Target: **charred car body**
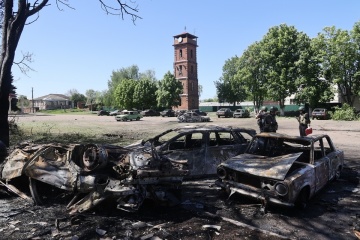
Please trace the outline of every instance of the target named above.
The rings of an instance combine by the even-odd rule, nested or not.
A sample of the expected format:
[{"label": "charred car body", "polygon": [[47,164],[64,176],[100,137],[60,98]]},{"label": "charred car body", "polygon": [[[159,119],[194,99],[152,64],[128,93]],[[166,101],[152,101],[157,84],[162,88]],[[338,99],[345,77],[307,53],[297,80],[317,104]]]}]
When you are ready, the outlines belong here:
[{"label": "charred car body", "polygon": [[294,137],[277,133],[260,133],[255,136],[244,153],[234,157],[219,165],[217,170],[219,178],[216,182],[217,185],[230,194],[236,193],[260,200],[264,204],[271,203],[302,208],[306,207],[308,200],[331,180],[339,178],[344,162],[344,154],[342,150],[337,150],[328,135],[316,135],[304,137]]},{"label": "charred car body", "polygon": [[174,199],[174,191],[181,185],[183,178],[187,173],[185,161],[173,161],[165,156],[158,155],[154,148],[144,149],[138,151],[112,145],[77,144],[69,145],[61,145],[49,144],[47,145],[26,145],[18,147],[8,156],[2,170],[2,179],[8,183],[22,176],[30,178],[30,192],[35,203],[41,204],[42,198],[39,194],[37,185],[45,183],[74,195],[67,207],[70,213],[79,213],[90,209],[107,199],[112,198],[116,199],[118,209],[129,211],[137,210],[146,198],[166,203]]},{"label": "charred car body", "polygon": [[210,122],[210,117],[206,116],[204,116],[200,115],[195,112],[185,112],[185,113],[179,116],[178,117],[179,122]]},{"label": "charred car body", "polygon": [[252,138],[256,133],[255,129],[234,127],[224,127],[213,125],[186,126],[167,130],[160,134],[148,140],[143,140],[126,147],[132,149],[149,148],[153,142],[157,152],[165,155],[171,159],[178,160],[186,159],[188,167],[189,173],[186,177],[190,177],[197,178],[212,175],[216,176],[217,166],[222,162],[232,157],[244,152]]}]

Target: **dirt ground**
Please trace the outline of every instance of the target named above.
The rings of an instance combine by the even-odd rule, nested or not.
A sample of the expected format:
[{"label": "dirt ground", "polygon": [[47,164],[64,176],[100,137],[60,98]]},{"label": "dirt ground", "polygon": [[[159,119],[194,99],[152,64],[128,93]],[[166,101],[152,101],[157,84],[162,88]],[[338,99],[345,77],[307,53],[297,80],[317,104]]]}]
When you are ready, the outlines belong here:
[{"label": "dirt ground", "polygon": [[[4,189],[0,188],[0,239],[190,239],[345,239],[357,239],[353,230],[355,225],[360,223],[360,188],[359,179],[360,161],[358,157],[360,130],[360,121],[353,122],[325,120],[312,120],[313,134],[322,133],[329,134],[337,148],[344,150],[346,166],[340,179],[330,184],[312,199],[307,209],[301,211],[287,208],[270,207],[265,213],[258,203],[235,195],[228,199],[220,193],[219,189],[213,185],[214,179],[184,182],[182,189],[182,204],[172,207],[165,207],[150,203],[145,204],[137,213],[128,213],[117,210],[111,202],[102,205],[93,211],[77,216],[68,216],[65,209],[67,203],[61,196],[54,203],[43,206],[34,206],[17,197],[8,194]],[[21,126],[31,126],[34,131],[50,131],[54,133],[79,132],[90,132],[96,135],[104,135],[114,138],[122,138],[118,142],[124,144],[154,135],[168,129],[185,124],[176,122],[176,118],[146,117],[140,121],[128,122],[116,122],[113,117],[97,115],[86,115],[18,116],[17,123]],[[227,118],[217,119],[214,114],[210,114],[212,121],[204,124],[212,124],[228,126],[242,126],[258,129],[254,118],[239,119]],[[293,118],[283,118],[278,118],[279,132],[291,135],[298,135],[297,121]]]}]

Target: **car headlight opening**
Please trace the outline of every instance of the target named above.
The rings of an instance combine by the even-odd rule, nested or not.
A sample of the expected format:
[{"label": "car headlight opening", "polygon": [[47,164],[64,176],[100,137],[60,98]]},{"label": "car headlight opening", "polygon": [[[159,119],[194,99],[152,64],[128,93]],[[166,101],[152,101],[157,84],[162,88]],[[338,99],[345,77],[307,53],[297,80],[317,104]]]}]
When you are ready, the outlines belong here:
[{"label": "car headlight opening", "polygon": [[281,196],[285,196],[288,192],[288,186],[282,183],[278,183],[275,185],[275,189],[277,193]]},{"label": "car headlight opening", "polygon": [[217,169],[217,174],[220,179],[225,179],[227,176],[227,172],[225,168],[221,166],[220,165]]}]

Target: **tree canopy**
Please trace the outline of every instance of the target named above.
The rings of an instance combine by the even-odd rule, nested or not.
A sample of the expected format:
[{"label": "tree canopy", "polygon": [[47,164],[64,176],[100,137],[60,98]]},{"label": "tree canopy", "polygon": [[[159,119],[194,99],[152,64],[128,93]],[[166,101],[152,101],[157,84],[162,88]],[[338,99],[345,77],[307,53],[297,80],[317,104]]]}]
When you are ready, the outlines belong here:
[{"label": "tree canopy", "polygon": [[180,81],[177,80],[174,75],[169,72],[171,71],[169,71],[164,75],[163,80],[159,81],[159,86],[157,91],[156,92],[157,100],[157,104],[159,107],[163,107],[170,108],[173,106],[177,107],[177,106],[181,105],[181,99],[180,95],[183,91],[183,87]]}]

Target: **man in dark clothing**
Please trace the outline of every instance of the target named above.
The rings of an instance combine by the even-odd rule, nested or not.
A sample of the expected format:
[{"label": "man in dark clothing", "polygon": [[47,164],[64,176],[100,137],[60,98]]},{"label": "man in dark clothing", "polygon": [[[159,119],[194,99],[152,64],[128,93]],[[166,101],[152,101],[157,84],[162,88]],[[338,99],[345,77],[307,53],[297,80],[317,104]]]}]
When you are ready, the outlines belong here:
[{"label": "man in dark clothing", "polygon": [[298,120],[299,124],[299,129],[300,135],[301,137],[306,136],[306,135],[305,131],[308,126],[308,123],[309,125],[311,121],[310,120],[308,113],[305,112],[305,109],[302,105],[299,109],[300,114],[299,115],[299,116],[295,118]]},{"label": "man in dark clothing", "polygon": [[276,116],[277,108],[273,106],[270,109],[270,114],[266,115],[264,119],[264,123],[263,132],[276,132],[278,128],[278,124],[276,120]]}]

